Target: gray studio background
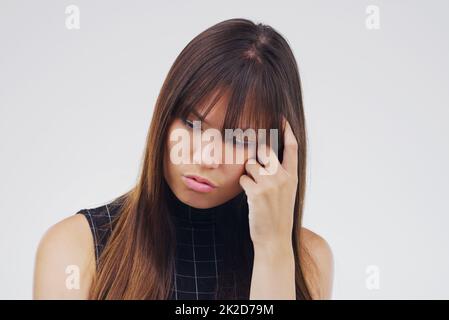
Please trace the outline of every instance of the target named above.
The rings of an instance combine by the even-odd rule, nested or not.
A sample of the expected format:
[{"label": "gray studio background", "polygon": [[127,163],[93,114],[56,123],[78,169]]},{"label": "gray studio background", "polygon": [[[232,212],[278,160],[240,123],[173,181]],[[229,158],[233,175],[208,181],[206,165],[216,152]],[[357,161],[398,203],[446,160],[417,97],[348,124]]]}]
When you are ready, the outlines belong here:
[{"label": "gray studio background", "polygon": [[[0,260],[0,299],[31,299],[34,256],[39,239],[51,225],[81,209],[102,204],[125,191],[135,183],[153,107],[165,76],[177,55],[192,38],[211,25],[228,18],[241,17],[271,25],[287,38],[298,60],[302,79],[309,140],[308,184],[304,225],[324,237],[333,249],[335,261],[334,299],[435,299],[449,298],[448,166],[449,70],[448,19],[449,5],[447,1],[225,1],[10,1],[0,0]],[[65,8],[75,4],[80,10],[80,30],[67,30]],[[379,30],[366,27],[366,8],[371,5],[379,7]],[[374,272],[378,280],[376,287],[370,285]]]}]

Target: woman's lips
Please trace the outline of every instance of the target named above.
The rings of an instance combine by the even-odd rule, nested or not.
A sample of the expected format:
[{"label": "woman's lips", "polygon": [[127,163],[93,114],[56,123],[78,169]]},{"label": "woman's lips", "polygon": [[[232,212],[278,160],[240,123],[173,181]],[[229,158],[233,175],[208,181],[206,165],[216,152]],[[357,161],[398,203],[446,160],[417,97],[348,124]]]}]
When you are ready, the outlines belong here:
[{"label": "woman's lips", "polygon": [[181,178],[188,188],[189,188],[195,191],[205,193],[210,192],[216,188],[213,185],[195,180],[193,176],[182,176]]}]

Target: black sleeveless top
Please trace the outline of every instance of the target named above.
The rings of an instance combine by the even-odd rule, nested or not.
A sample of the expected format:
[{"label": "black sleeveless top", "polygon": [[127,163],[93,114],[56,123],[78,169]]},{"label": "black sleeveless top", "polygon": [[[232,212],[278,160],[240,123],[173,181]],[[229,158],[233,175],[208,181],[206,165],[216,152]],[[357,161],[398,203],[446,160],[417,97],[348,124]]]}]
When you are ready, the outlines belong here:
[{"label": "black sleeveless top", "polygon": [[[218,277],[223,271],[224,244],[222,232],[216,232],[220,226],[216,223],[219,217],[229,211],[230,207],[229,202],[212,208],[200,209],[192,207],[182,202],[170,191],[169,200],[170,214],[172,215],[176,233],[176,243],[175,270],[170,300],[210,300],[215,299],[214,291],[218,286]],[[121,202],[114,201],[105,205],[93,208],[80,210],[77,214],[82,214],[87,218],[93,236],[95,249],[96,264],[105,246],[112,231],[113,219],[117,217]],[[234,299],[248,299],[237,294],[237,289],[234,273],[228,282],[234,285],[230,286],[223,285],[228,292],[232,292]]]}]

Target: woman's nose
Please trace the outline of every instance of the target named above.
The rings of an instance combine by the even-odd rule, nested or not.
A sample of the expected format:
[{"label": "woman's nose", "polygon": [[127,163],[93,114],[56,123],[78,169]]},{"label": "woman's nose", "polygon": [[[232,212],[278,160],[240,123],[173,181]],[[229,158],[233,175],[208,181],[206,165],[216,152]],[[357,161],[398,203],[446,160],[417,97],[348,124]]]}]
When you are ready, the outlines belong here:
[{"label": "woman's nose", "polygon": [[213,141],[207,141],[195,142],[194,140],[193,147],[193,164],[198,164],[206,168],[217,168],[221,163],[222,159],[220,149],[222,146],[217,143]]}]

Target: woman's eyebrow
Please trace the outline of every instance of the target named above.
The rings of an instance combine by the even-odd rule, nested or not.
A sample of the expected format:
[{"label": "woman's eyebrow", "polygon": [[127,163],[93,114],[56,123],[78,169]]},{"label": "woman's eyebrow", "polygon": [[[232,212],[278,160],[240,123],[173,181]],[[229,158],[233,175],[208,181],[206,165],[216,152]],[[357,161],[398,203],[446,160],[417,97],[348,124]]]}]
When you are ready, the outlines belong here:
[{"label": "woman's eyebrow", "polygon": [[204,123],[210,128],[214,128],[214,126],[209,122],[206,120],[205,120],[204,116],[203,116],[200,114],[194,109],[192,109],[191,113]]}]

